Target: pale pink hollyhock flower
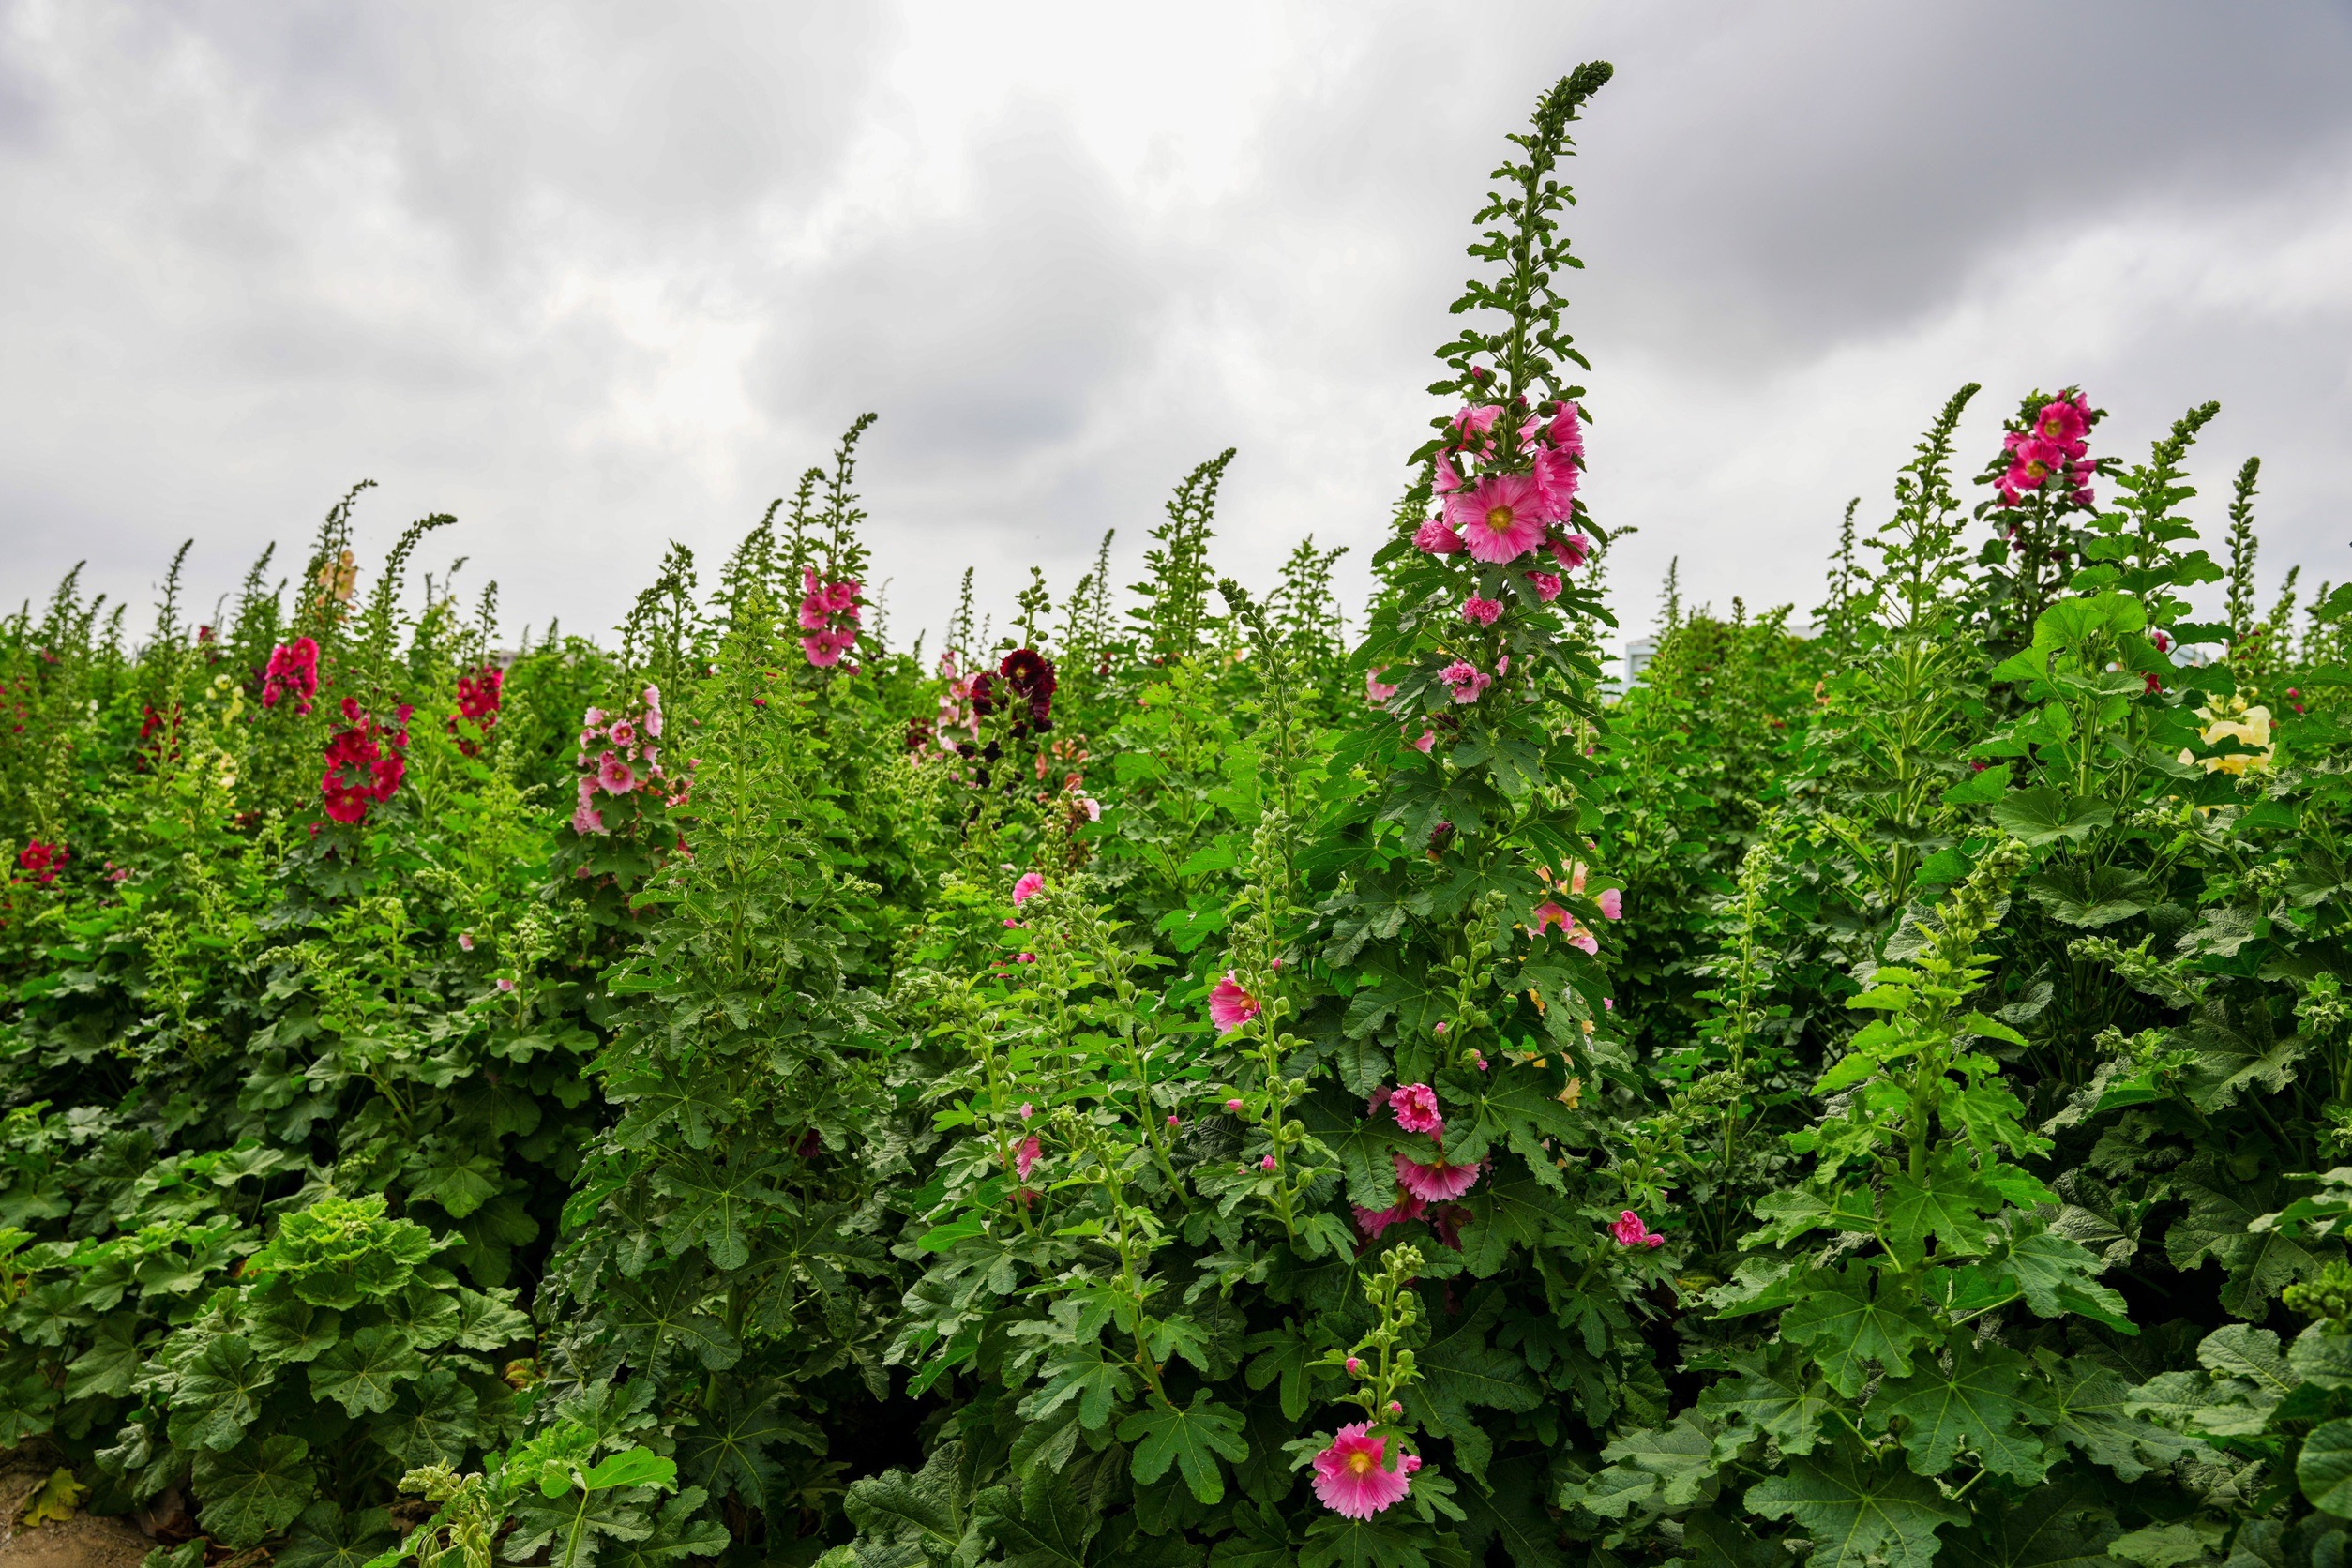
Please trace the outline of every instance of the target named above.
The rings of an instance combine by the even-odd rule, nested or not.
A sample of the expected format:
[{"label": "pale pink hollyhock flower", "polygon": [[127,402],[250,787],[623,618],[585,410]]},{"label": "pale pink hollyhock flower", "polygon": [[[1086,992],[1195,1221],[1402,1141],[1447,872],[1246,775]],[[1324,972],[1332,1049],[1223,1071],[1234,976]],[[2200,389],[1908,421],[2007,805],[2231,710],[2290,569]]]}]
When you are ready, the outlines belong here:
[{"label": "pale pink hollyhock flower", "polygon": [[1466,406],[1449,420],[1449,424],[1455,429],[1466,434],[1484,435],[1490,431],[1502,412],[1500,405]]},{"label": "pale pink hollyhock flower", "polygon": [[606,792],[614,795],[626,794],[635,787],[636,779],[633,770],[613,752],[606,751],[598,760],[597,781]]},{"label": "pale pink hollyhock flower", "polygon": [[617,746],[626,747],[633,744],[636,737],[636,728],[625,719],[614,722],[608,731],[609,738]]},{"label": "pale pink hollyhock flower", "polygon": [[1244,1102],[1238,1098],[1231,1098],[1225,1101],[1225,1108],[1230,1112],[1240,1112],[1244,1108]]},{"label": "pale pink hollyhock flower", "polygon": [[[1422,753],[1426,754],[1432,750],[1435,739],[1434,731],[1425,729],[1418,739],[1408,740],[1408,744]],[[1408,734],[1409,731],[1399,731]]]},{"label": "pale pink hollyhock flower", "polygon": [[1613,998],[1604,998],[1604,1004],[1605,1010],[1613,1011]]},{"label": "pale pink hollyhock flower", "polygon": [[1554,536],[1545,541],[1546,548],[1564,571],[1572,571],[1583,566],[1589,558],[1590,541],[1583,534],[1570,534],[1563,536]]},{"label": "pale pink hollyhock flower", "polygon": [[1538,571],[1530,571],[1525,574],[1528,581],[1535,588],[1542,602],[1548,603],[1556,599],[1561,591],[1563,585],[1561,577],[1556,574]]},{"label": "pale pink hollyhock flower", "polygon": [[475,943],[473,936],[470,932],[460,933],[459,940],[459,944],[463,951],[470,952],[475,950]]},{"label": "pale pink hollyhock flower", "polygon": [[1396,686],[1383,683],[1379,680],[1380,670],[1366,671],[1365,679],[1365,691],[1366,701],[1373,703],[1381,703],[1394,697],[1398,689]]},{"label": "pale pink hollyhock flower", "polygon": [[1425,1202],[1448,1201],[1460,1197],[1474,1185],[1482,1168],[1481,1164],[1456,1165],[1447,1163],[1441,1156],[1429,1166],[1414,1162],[1401,1153],[1393,1153],[1393,1165],[1399,1183],[1407,1192]]},{"label": "pale pink hollyhock flower", "polygon": [[1535,907],[1534,912],[1538,919],[1536,933],[1540,937],[1556,922],[1564,934],[1574,929],[1574,919],[1565,909],[1555,902],[1546,901]]},{"label": "pale pink hollyhock flower", "polygon": [[1029,953],[1023,953],[1017,956],[1016,962],[1019,964],[1031,964],[1036,961],[1034,954]]},{"label": "pale pink hollyhock flower", "polygon": [[1434,1089],[1425,1084],[1409,1084],[1395,1089],[1389,1096],[1389,1107],[1399,1126],[1408,1132],[1424,1133],[1436,1138],[1442,1135],[1443,1123]]},{"label": "pale pink hollyhock flower", "polygon": [[1598,945],[1597,940],[1588,929],[1579,926],[1568,933],[1570,943],[1589,955],[1597,955]]},{"label": "pale pink hollyhock flower", "polygon": [[1270,1171],[1274,1170],[1277,1167],[1276,1158],[1270,1153],[1261,1157],[1259,1167],[1261,1170]]},{"label": "pale pink hollyhock flower", "polygon": [[583,716],[583,725],[591,729],[604,725],[607,716],[599,707],[589,707]]},{"label": "pale pink hollyhock flower", "polygon": [[[605,835],[608,831],[602,821],[600,813],[586,805],[581,805],[576,808],[571,821],[571,824],[575,832],[583,836],[592,835]],[[583,875],[586,869],[583,866],[580,869]]]},{"label": "pale pink hollyhock flower", "polygon": [[1492,626],[1501,615],[1504,607],[1499,600],[1487,599],[1473,594],[1465,600],[1461,612],[1465,621],[1483,626]]},{"label": "pale pink hollyhock flower", "polygon": [[1029,898],[1043,891],[1045,885],[1041,874],[1032,871],[1022,875],[1017,882],[1012,892],[1012,898],[1018,908]]},{"label": "pale pink hollyhock flower", "polygon": [[1462,488],[1463,481],[1450,453],[1440,452],[1434,459],[1433,493],[1441,498]]},{"label": "pale pink hollyhock flower", "polygon": [[497,988],[503,992],[511,993],[515,988],[515,983],[513,979],[506,977],[500,977],[497,981]]},{"label": "pale pink hollyhock flower", "polygon": [[1220,1034],[1231,1033],[1257,1016],[1261,1006],[1239,983],[1233,971],[1229,971],[1214,988],[1209,999],[1209,1009],[1212,1020]]},{"label": "pale pink hollyhock flower", "polygon": [[1018,1115],[1025,1122],[1031,1119],[1033,1114],[1033,1107],[1032,1103],[1024,1101],[1018,1108]]},{"label": "pale pink hollyhock flower", "polygon": [[1099,822],[1101,817],[1101,807],[1099,802],[1093,798],[1081,796],[1080,803],[1087,815],[1090,822]]},{"label": "pale pink hollyhock flower", "polygon": [[1025,1183],[1034,1166],[1042,1157],[1041,1140],[1033,1134],[1024,1138],[1016,1151],[1016,1165],[1018,1178]]},{"label": "pale pink hollyhock flower", "polygon": [[1483,1072],[1489,1070],[1489,1063],[1481,1053],[1476,1057],[1474,1064],[1477,1070]]},{"label": "pale pink hollyhock flower", "polygon": [[1361,1359],[1352,1355],[1347,1358],[1344,1368],[1350,1377],[1361,1375],[1362,1364]]},{"label": "pale pink hollyhock flower", "polygon": [[1495,475],[1481,478],[1473,487],[1445,498],[1445,520],[1462,540],[1472,559],[1490,564],[1503,564],[1517,559],[1543,540],[1545,523],[1542,498],[1532,478],[1523,475]]},{"label": "pale pink hollyhock flower", "polygon": [[1453,701],[1458,704],[1466,704],[1476,701],[1492,681],[1492,677],[1485,674],[1466,661],[1456,660],[1440,672],[1440,678],[1452,687]]},{"label": "pale pink hollyhock flower", "polygon": [[1377,1239],[1388,1227],[1421,1218],[1427,1208],[1423,1200],[1408,1194],[1400,1194],[1398,1202],[1390,1208],[1378,1211],[1367,1210],[1359,1205],[1351,1205],[1356,1222],[1367,1239]]},{"label": "pale pink hollyhock flower", "polygon": [[1355,1423],[1340,1427],[1331,1445],[1315,1456],[1313,1487],[1319,1501],[1347,1519],[1367,1520],[1402,1500],[1410,1489],[1409,1473],[1401,1467],[1393,1470],[1385,1467],[1386,1439],[1369,1436],[1369,1423]]},{"label": "pale pink hollyhock flower", "polygon": [[662,716],[660,706],[660,694],[656,686],[649,685],[642,694],[645,706],[643,724],[646,734],[651,738],[659,739],[662,733]]},{"label": "pale pink hollyhock flower", "polygon": [[1612,922],[1622,919],[1622,894],[1621,889],[1609,888],[1602,891],[1597,897],[1597,901],[1605,917]]},{"label": "pale pink hollyhock flower", "polygon": [[1580,895],[1585,891],[1588,875],[1588,868],[1585,864],[1579,861],[1572,866],[1570,890],[1572,894]]},{"label": "pale pink hollyhock flower", "polygon": [[1665,1239],[1662,1235],[1650,1231],[1636,1211],[1621,1211],[1620,1216],[1611,1226],[1611,1233],[1620,1245],[1627,1247],[1640,1246],[1653,1248],[1663,1244]]},{"label": "pale pink hollyhock flower", "polygon": [[1433,519],[1423,522],[1417,530],[1414,538],[1415,547],[1425,554],[1443,555],[1460,553],[1467,548],[1463,540],[1445,520]]}]

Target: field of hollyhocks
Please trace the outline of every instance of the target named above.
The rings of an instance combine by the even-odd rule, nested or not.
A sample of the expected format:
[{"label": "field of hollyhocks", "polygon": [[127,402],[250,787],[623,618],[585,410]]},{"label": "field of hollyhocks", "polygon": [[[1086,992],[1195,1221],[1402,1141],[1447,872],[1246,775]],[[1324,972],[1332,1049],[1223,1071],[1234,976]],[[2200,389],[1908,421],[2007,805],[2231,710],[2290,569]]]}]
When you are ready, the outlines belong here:
[{"label": "field of hollyhocks", "polygon": [[2352,1014],[2341,993],[2352,890],[2352,586],[2254,602],[2256,465],[2209,470],[2201,405],[2143,454],[2102,443],[2104,388],[2018,389],[1998,450],[1954,449],[1969,384],[1937,411],[1891,488],[1864,474],[1816,608],[1718,615],[1666,596],[1657,654],[1631,687],[1603,677],[1609,523],[1585,507],[1587,373],[1560,318],[1571,128],[1610,71],[1591,65],[1545,94],[1473,219],[1473,281],[1365,608],[1334,602],[1332,552],[1304,541],[1272,584],[1217,576],[1214,514],[1228,452],[1177,484],[1138,589],[1035,583],[1001,636],[965,607],[933,648],[894,646],[873,622],[854,460],[865,419],[724,562],[673,553],[613,637],[502,643],[494,593],[462,605],[412,569],[445,517],[386,537],[354,490],[301,556],[263,557],[219,625],[193,625],[175,590],[134,625],[68,581],[0,629],[0,1443],[20,1473],[13,1525],[86,1515],[135,1522],[156,1568],[653,1565],[1792,1568],[2340,1568],[2352,1549]]}]

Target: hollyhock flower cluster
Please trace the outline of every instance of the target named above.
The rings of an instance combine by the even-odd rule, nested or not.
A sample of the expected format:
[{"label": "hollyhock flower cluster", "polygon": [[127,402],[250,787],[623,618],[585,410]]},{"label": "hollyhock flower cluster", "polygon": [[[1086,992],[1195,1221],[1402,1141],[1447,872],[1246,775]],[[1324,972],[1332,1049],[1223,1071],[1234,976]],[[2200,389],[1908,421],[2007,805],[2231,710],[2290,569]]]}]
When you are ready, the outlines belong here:
[{"label": "hollyhock flower cluster", "polygon": [[852,580],[824,583],[813,566],[804,568],[804,596],[799,607],[798,623],[805,634],[799,639],[809,665],[823,668],[835,666],[856,644],[859,635],[861,584]]},{"label": "hollyhock flower cluster", "polygon": [[1466,660],[1457,659],[1441,670],[1439,676],[1452,687],[1453,701],[1459,705],[1476,701],[1495,679]]},{"label": "hollyhock flower cluster", "polygon": [[264,708],[275,707],[279,701],[292,697],[297,716],[309,715],[318,686],[319,647],[312,638],[304,636],[288,644],[275,646],[265,668],[262,702]]},{"label": "hollyhock flower cluster", "polygon": [[1051,729],[1051,703],[1058,683],[1052,663],[1032,648],[1018,648],[1004,655],[994,678],[983,676],[984,686],[975,688],[975,707],[984,715],[1002,707],[1009,711],[1026,708],[1025,716],[1016,713],[1016,737],[1026,729],[1042,733]]},{"label": "hollyhock flower cluster", "polygon": [[38,885],[47,886],[53,882],[57,874],[68,862],[70,857],[63,842],[54,843],[32,838],[17,855],[17,866]]},{"label": "hollyhock flower cluster", "polygon": [[1210,1016],[1220,1035],[1231,1033],[1258,1016],[1261,1009],[1259,1002],[1240,985],[1234,972],[1229,971],[1212,990],[1209,1000]]},{"label": "hollyhock flower cluster", "polygon": [[1477,626],[1491,626],[1500,618],[1503,609],[1500,601],[1485,598],[1473,593],[1466,599],[1461,611],[1464,620]]},{"label": "hollyhock flower cluster", "polygon": [[1579,415],[1572,403],[1561,402],[1545,415],[1528,415],[1519,404],[1515,445],[1497,434],[1504,411],[1499,404],[1464,409],[1451,420],[1450,434],[1435,460],[1435,488],[1443,510],[1416,530],[1415,547],[1433,555],[1469,554],[1474,562],[1506,565],[1542,549],[1566,571],[1584,564],[1591,541],[1572,530],[1583,445]]},{"label": "hollyhock flower cluster", "polygon": [[1664,1236],[1650,1230],[1636,1211],[1621,1211],[1620,1216],[1610,1227],[1611,1234],[1619,1245],[1629,1248],[1639,1247],[1653,1249],[1663,1244],[1665,1240]]},{"label": "hollyhock flower cluster", "polygon": [[664,769],[657,742],[662,735],[663,720],[658,688],[651,684],[643,689],[638,716],[608,716],[601,708],[592,707],[584,714],[576,764],[584,771],[577,782],[578,798],[571,826],[581,835],[609,834],[596,801],[599,794],[618,798],[634,792],[661,799],[666,806],[683,805],[692,780]]},{"label": "hollyhock flower cluster", "polygon": [[[2235,696],[2217,707],[2200,707],[2197,717],[2205,721],[2199,739],[2209,748],[2226,741],[2245,749],[2236,754],[2205,759],[2202,764],[2208,773],[2220,772],[2235,776],[2268,771],[2275,756],[2272,716],[2266,705],[2248,706],[2242,696]],[[2184,767],[2196,764],[2194,749],[2183,748],[2177,759]]]},{"label": "hollyhock flower cluster", "polygon": [[1330,1446],[1315,1456],[1313,1487],[1319,1501],[1344,1517],[1359,1520],[1368,1519],[1408,1496],[1410,1476],[1422,1466],[1418,1456],[1403,1453],[1395,1470],[1386,1467],[1386,1439],[1370,1435],[1369,1423],[1355,1423],[1340,1427]]},{"label": "hollyhock flower cluster", "polygon": [[2027,494],[2048,490],[2057,479],[2070,503],[2087,507],[2094,503],[2090,482],[2096,468],[2088,454],[2088,433],[2095,416],[2085,395],[2078,393],[2071,398],[2061,396],[2043,404],[2025,430],[2008,431],[2003,442],[2011,461],[1998,482],[2000,506],[2019,506]]},{"label": "hollyhock flower cluster", "polygon": [[347,695],[339,706],[347,727],[336,734],[324,748],[327,766],[320,783],[326,815],[335,822],[353,826],[365,821],[371,805],[386,803],[396,792],[406,772],[403,753],[409,738],[406,726],[413,711],[405,702],[397,708],[394,725],[387,728]]},{"label": "hollyhock flower cluster", "polygon": [[[1440,1153],[1425,1165],[1398,1151],[1392,1157],[1397,1185],[1392,1206],[1377,1211],[1352,1205],[1356,1223],[1367,1237],[1377,1239],[1388,1226],[1428,1217],[1449,1245],[1459,1245],[1452,1232],[1460,1218],[1450,1210],[1430,1215],[1428,1207],[1458,1199],[1474,1185],[1484,1167],[1478,1163],[1464,1165],[1448,1163]],[[1425,1083],[1375,1091],[1366,1111],[1370,1116],[1386,1108],[1403,1131],[1426,1135],[1435,1144],[1443,1138],[1444,1122],[1434,1089]]]}]

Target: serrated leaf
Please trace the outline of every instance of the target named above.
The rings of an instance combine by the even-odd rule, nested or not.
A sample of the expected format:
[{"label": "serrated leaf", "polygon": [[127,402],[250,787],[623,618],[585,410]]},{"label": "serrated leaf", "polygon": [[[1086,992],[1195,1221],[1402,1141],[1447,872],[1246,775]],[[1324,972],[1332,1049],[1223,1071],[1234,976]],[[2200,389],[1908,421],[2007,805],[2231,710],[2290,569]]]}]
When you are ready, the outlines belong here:
[{"label": "serrated leaf", "polygon": [[1081,1425],[1089,1431],[1102,1427],[1136,1385],[1134,1376],[1127,1363],[1106,1358],[1098,1342],[1057,1349],[1048,1362],[1044,1374],[1044,1386],[1031,1393],[1018,1406],[1018,1413],[1033,1420],[1046,1417],[1075,1399]]},{"label": "serrated leaf", "polygon": [[178,1376],[168,1427],[173,1444],[184,1450],[224,1451],[238,1446],[247,1426],[258,1416],[258,1399],[272,1384],[276,1376],[241,1335],[222,1334],[212,1339]]},{"label": "serrated leaf", "polygon": [[1834,1388],[1850,1397],[1858,1395],[1874,1363],[1883,1364],[1890,1376],[1907,1376],[1911,1370],[1910,1349],[1932,1331],[1924,1316],[1912,1303],[1878,1301],[1872,1292],[1877,1274],[1862,1263],[1851,1263],[1841,1273],[1812,1272],[1795,1289],[1795,1302],[1782,1316],[1780,1328],[1785,1339],[1811,1347],[1815,1360]]},{"label": "serrated leaf", "polygon": [[360,1568],[398,1545],[400,1538],[387,1509],[376,1508],[347,1512],[332,1501],[319,1501],[306,1508],[285,1545],[272,1553],[272,1568]]},{"label": "serrated leaf", "polygon": [[1874,1560],[1882,1560],[1888,1568],[1926,1568],[1937,1551],[1937,1530],[1968,1522],[1967,1509],[1947,1500],[1931,1482],[1901,1467],[1858,1465],[1851,1455],[1839,1452],[1823,1463],[1807,1457],[1794,1460],[1786,1475],[1771,1477],[1749,1489],[1744,1500],[1749,1510],[1767,1518],[1791,1517],[1816,1543],[1806,1568],[1873,1568]]},{"label": "serrated leaf", "polygon": [[1995,1491],[1972,1501],[1973,1528],[1947,1535],[1942,1551],[1943,1568],[2113,1568],[2104,1547],[2118,1532],[2111,1513],[2093,1486],[2053,1485],[2039,1487],[2023,1499],[2013,1500]]},{"label": "serrated leaf", "polygon": [[308,1373],[313,1398],[336,1401],[349,1417],[389,1410],[401,1385],[423,1375],[424,1363],[405,1334],[391,1327],[376,1326],[360,1330],[311,1361]]},{"label": "serrated leaf", "polygon": [[1120,1440],[1136,1444],[1131,1459],[1131,1473],[1138,1483],[1148,1485],[1165,1475],[1171,1464],[1178,1465],[1192,1494],[1202,1503],[1214,1504],[1222,1500],[1225,1486],[1217,1456],[1238,1463],[1248,1455],[1242,1416],[1199,1389],[1182,1411],[1155,1394],[1146,1408],[1128,1416],[1118,1427]]},{"label": "serrated leaf", "polygon": [[2024,1485],[2038,1485],[2048,1466],[2040,1440],[2016,1427],[2026,1414],[2026,1358],[2000,1346],[1983,1347],[1970,1343],[1953,1349],[1949,1368],[1927,1364],[1910,1377],[1883,1382],[1868,1407],[1874,1418],[1906,1422],[1901,1438],[1913,1471],[1925,1477],[1944,1474],[1963,1448],[1974,1449],[1985,1469]]},{"label": "serrated leaf", "polygon": [[1820,1440],[1821,1425],[1832,1405],[1824,1389],[1806,1374],[1805,1359],[1783,1349],[1777,1356],[1768,1347],[1733,1357],[1730,1369],[1737,1375],[1711,1383],[1700,1395],[1696,1410],[1724,1426],[1716,1446],[1716,1457],[1727,1460],[1759,1432],[1774,1439],[1784,1453],[1797,1457],[1810,1453]]},{"label": "serrated leaf", "polygon": [[309,1445],[300,1438],[281,1433],[223,1454],[208,1449],[196,1454],[191,1481],[201,1504],[196,1519],[204,1531],[224,1545],[242,1550],[283,1531],[306,1507],[315,1492],[315,1472],[307,1460]]},{"label": "serrated leaf", "polygon": [[2136,1415],[2133,1392],[2112,1371],[2088,1360],[2068,1362],[2054,1379],[2053,1392],[2058,1411],[2048,1431],[2049,1440],[2072,1446],[2128,1482],[2193,1453],[2199,1447],[2194,1440]]}]

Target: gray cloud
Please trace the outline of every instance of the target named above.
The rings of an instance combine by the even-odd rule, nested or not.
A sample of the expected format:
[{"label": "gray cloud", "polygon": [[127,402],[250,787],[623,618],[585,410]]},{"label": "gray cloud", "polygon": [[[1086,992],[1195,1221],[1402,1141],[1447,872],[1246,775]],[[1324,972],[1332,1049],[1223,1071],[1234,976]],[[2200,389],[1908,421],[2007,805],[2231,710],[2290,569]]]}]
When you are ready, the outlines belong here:
[{"label": "gray cloud", "polygon": [[1971,452],[2027,386],[2081,381],[2111,410],[2112,448],[2129,452],[2204,396],[2225,402],[2198,463],[2210,492],[2247,450],[2266,455],[2266,577],[2299,560],[2343,577],[2352,335],[2352,9],[2320,2],[2231,9],[2145,0],[1933,10],[1857,4],[1432,7],[1254,7],[1168,16],[1002,8],[210,6],[0,3],[0,514],[8,597],[38,593],[77,557],[108,591],[141,597],[186,535],[208,596],[272,536],[294,546],[353,477],[383,480],[364,515],[380,539],[406,517],[446,508],[466,523],[445,548],[501,580],[513,619],[609,625],[672,536],[718,554],[862,407],[882,412],[861,471],[899,627],[939,622],[966,563],[1001,607],[1037,560],[1065,586],[1116,525],[1124,582],[1175,477],[1231,443],[1219,564],[1262,578],[1303,533],[1369,554],[1429,407],[1422,394],[1485,174],[1542,86],[1584,56],[1620,67],[1579,134],[1573,326],[1594,361],[1594,503],[1628,537],[1613,580],[1635,629],[1671,555],[1695,598],[1810,601],[1845,497],[1882,498],[1918,428],[1957,382],[1983,379]]}]

